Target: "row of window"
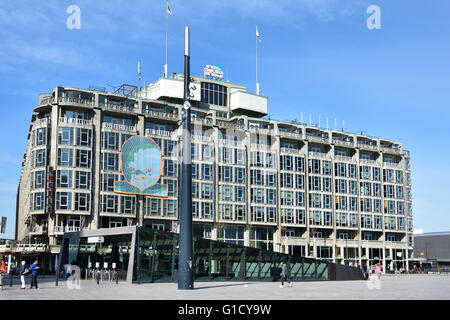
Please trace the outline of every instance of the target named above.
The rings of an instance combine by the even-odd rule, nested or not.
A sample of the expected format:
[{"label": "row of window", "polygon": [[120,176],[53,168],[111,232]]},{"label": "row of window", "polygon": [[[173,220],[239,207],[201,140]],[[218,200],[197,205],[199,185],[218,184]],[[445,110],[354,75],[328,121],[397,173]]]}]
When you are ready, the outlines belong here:
[{"label": "row of window", "polygon": [[92,130],[84,128],[64,127],[58,127],[58,144],[63,145],[73,145],[87,147],[92,147]]}]

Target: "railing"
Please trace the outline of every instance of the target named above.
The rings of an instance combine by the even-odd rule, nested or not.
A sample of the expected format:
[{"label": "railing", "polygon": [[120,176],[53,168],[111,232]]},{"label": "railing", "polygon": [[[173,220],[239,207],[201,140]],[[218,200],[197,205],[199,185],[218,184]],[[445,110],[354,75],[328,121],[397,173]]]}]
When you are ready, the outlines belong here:
[{"label": "railing", "polygon": [[354,142],[346,141],[338,139],[332,139],[332,143],[336,144],[335,145],[347,147],[354,147]]},{"label": "railing", "polygon": [[129,112],[137,113],[139,109],[134,107],[135,106],[127,106],[119,104],[109,103],[100,103],[99,106],[103,109],[118,111],[122,111]]},{"label": "railing", "polygon": [[30,230],[29,234],[32,235],[42,235],[47,233],[47,228],[46,228],[42,226],[37,226],[35,227],[31,230]]},{"label": "railing", "polygon": [[10,245],[4,245],[0,246],[0,252],[14,251],[15,252],[45,252],[48,250],[48,246],[45,244],[17,244],[13,245],[9,244]]},{"label": "railing", "polygon": [[373,246],[382,247],[383,245],[383,241],[375,240],[362,240],[361,243],[362,246],[365,247],[370,246],[368,247]]},{"label": "railing", "polygon": [[117,124],[105,122],[103,122],[102,126],[104,129],[108,129],[124,131],[131,132],[136,132],[136,127],[134,126],[130,126],[121,124]]},{"label": "railing", "polygon": [[383,153],[400,154],[401,154],[401,150],[399,149],[387,147],[380,147],[380,148]]},{"label": "railing", "polygon": [[326,153],[316,152],[309,152],[309,157],[319,158],[323,158],[326,159],[330,158]]},{"label": "railing", "polygon": [[288,138],[292,138],[296,139],[301,140],[303,139],[302,134],[296,133],[295,132],[281,131],[279,129],[278,133],[280,137]]},{"label": "railing", "polygon": [[40,107],[42,105],[52,104],[54,101],[53,97],[49,97],[42,99],[39,103]]},{"label": "railing", "polygon": [[146,129],[145,131],[145,135],[155,135],[159,136],[168,137],[174,136],[176,135],[176,131],[159,130],[153,129]]},{"label": "railing", "polygon": [[280,148],[280,152],[283,153],[291,154],[296,155],[300,154],[300,150],[291,148],[286,148],[282,147],[284,148]]},{"label": "railing", "polygon": [[230,122],[218,120],[216,120],[216,122],[218,126],[223,128],[238,129],[244,129],[244,126],[242,125]]},{"label": "railing", "polygon": [[95,101],[90,99],[71,98],[67,97],[61,97],[57,99],[60,104],[67,104],[80,106],[91,107],[95,105]]},{"label": "railing", "polygon": [[226,139],[220,139],[219,142],[219,144],[223,146],[223,145],[228,146],[242,147],[244,146],[244,142],[242,141],[238,141]]},{"label": "railing", "polygon": [[64,226],[54,226],[53,231],[54,234],[63,234],[64,232]]},{"label": "railing", "polygon": [[257,150],[270,151],[270,147],[269,145],[259,144],[251,144],[251,150]]},{"label": "railing", "polygon": [[378,165],[376,161],[375,160],[367,159],[359,159],[360,164]]},{"label": "railing", "polygon": [[349,156],[337,155],[335,155],[335,161],[353,161],[353,158]]},{"label": "railing", "polygon": [[78,119],[74,118],[70,118],[60,117],[59,119],[59,123],[68,124],[73,124],[87,126],[91,126],[92,124],[92,120]]},{"label": "railing", "polygon": [[42,119],[36,119],[33,123],[33,127],[43,126],[47,126],[50,125],[51,121],[49,118],[44,118]]},{"label": "railing", "polygon": [[163,112],[151,110],[146,110],[145,109],[144,114],[150,117],[159,118],[161,119],[172,120],[176,121],[180,119],[179,118],[178,114],[175,113]]},{"label": "railing", "polygon": [[250,132],[259,134],[264,135],[270,135],[275,133],[275,130],[271,129],[262,128],[254,127],[250,126],[249,130]]},{"label": "railing", "polygon": [[78,232],[82,229],[80,227],[68,226],[65,227],[65,232]]},{"label": "railing", "polygon": [[306,135],[306,140],[314,142],[323,143],[327,143],[327,144],[329,143],[329,139],[327,138],[315,136],[310,135]]},{"label": "railing", "polygon": [[398,163],[393,163],[387,162],[383,162],[383,166],[386,167],[396,168],[400,168],[402,166]]},{"label": "railing", "polygon": [[362,143],[357,143],[357,147],[361,149],[369,150],[378,151],[378,146],[371,145]]},{"label": "railing", "polygon": [[191,121],[192,123],[196,123],[208,125],[213,125],[213,120],[208,118],[203,118],[192,116],[191,117]]}]

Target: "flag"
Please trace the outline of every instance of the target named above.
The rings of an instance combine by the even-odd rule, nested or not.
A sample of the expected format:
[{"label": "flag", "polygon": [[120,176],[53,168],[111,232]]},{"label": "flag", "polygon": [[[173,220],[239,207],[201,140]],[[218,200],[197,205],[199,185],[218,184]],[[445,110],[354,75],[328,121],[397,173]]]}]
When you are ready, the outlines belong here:
[{"label": "flag", "polygon": [[167,12],[170,16],[172,13],[172,11],[170,7],[168,1],[167,4]]},{"label": "flag", "polygon": [[260,34],[259,34],[257,26],[256,27],[256,36],[259,42],[261,43],[261,41]]}]

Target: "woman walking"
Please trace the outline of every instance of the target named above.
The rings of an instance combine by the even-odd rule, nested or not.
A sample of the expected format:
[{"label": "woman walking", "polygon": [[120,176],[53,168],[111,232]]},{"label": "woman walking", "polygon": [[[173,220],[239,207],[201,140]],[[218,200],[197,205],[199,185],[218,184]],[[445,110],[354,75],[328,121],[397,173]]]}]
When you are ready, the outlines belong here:
[{"label": "woman walking", "polygon": [[380,263],[379,261],[376,265],[375,270],[375,272],[379,280],[380,280],[381,276],[382,270],[383,269],[381,264]]}]

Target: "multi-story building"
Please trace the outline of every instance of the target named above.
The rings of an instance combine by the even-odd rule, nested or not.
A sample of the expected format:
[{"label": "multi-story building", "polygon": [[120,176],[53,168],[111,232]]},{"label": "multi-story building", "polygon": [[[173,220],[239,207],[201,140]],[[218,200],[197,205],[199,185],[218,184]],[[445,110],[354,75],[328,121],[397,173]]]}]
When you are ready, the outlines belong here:
[{"label": "multi-story building", "polygon": [[[339,263],[348,262],[354,266],[380,258],[387,269],[409,268],[413,252],[413,235],[410,156],[399,142],[336,130],[330,130],[294,121],[284,122],[267,119],[268,98],[247,92],[244,86],[204,78],[192,77],[192,183],[194,236],[327,260]],[[174,75],[170,78],[162,78],[141,91],[132,86],[123,86],[114,93],[99,89],[56,88],[49,94],[42,94],[32,116],[18,194],[17,221],[17,239],[30,239],[51,245],[59,244],[63,232],[141,224],[168,231],[178,231],[181,121],[183,90],[183,75]],[[120,180],[119,159],[122,143],[133,135],[143,135],[153,138],[160,146],[165,163],[161,182],[168,185],[169,195],[165,198],[114,193],[114,181]],[[47,174],[54,175],[53,185],[46,182]]]}]

